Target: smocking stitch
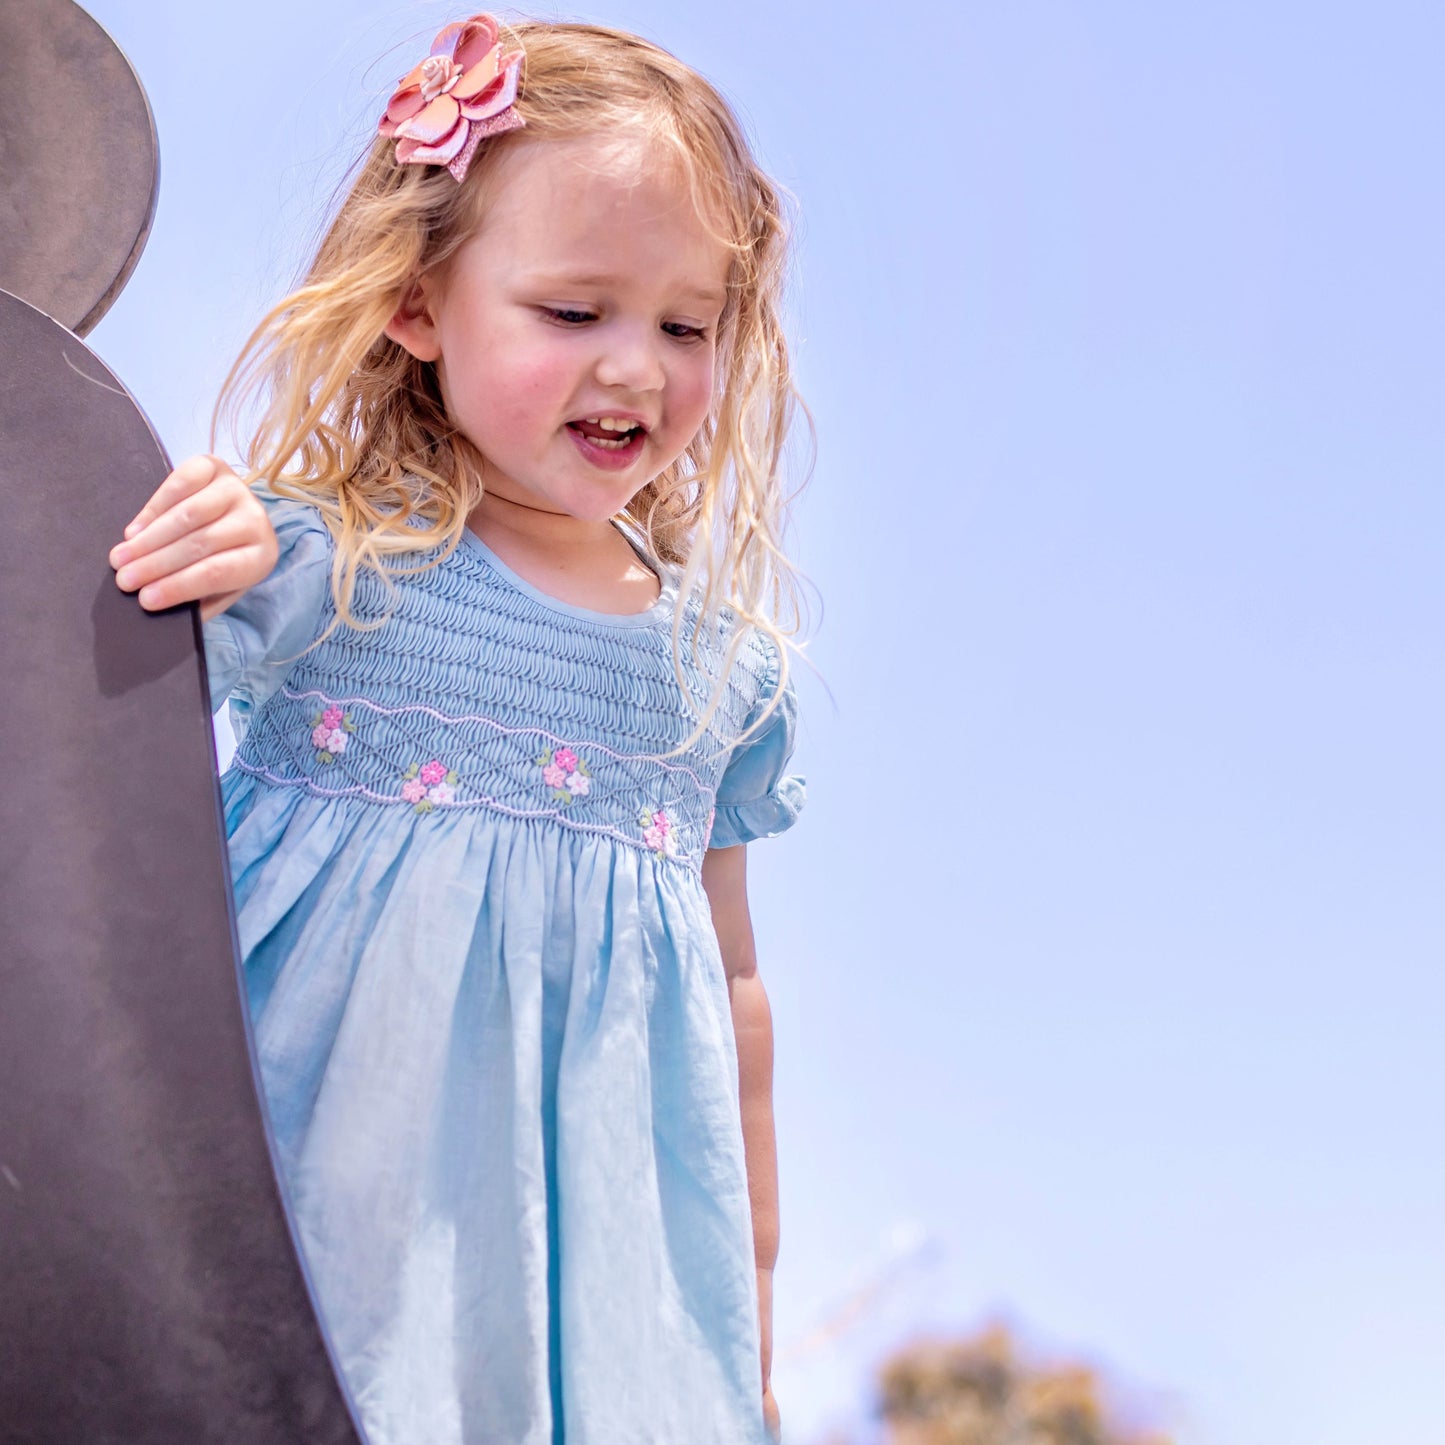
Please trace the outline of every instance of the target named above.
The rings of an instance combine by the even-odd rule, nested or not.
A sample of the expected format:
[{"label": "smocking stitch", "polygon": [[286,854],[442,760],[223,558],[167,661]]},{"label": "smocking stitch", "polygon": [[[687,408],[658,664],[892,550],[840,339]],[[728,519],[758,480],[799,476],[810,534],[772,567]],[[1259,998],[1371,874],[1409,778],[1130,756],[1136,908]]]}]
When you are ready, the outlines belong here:
[{"label": "smocking stitch", "polygon": [[[364,697],[349,697],[332,706],[366,707],[386,717],[395,717],[410,713],[420,713],[440,723],[452,725],[479,723],[508,736],[534,735],[556,744],[571,757],[576,757],[560,738],[539,727],[531,726],[510,727],[486,714],[448,714],[427,704],[407,704],[389,708]],[[628,753],[611,748],[599,742],[589,742],[584,745],[593,751],[621,761],[645,762],[672,772],[685,774],[703,788],[708,785],[690,765],[668,762],[664,757],[649,753]],[[280,694],[295,701],[324,697],[314,690],[296,691],[283,687]]]},{"label": "smocking stitch", "polygon": [[[724,768],[772,676],[770,644],[756,636],[744,639],[714,714],[700,736],[675,673],[670,620],[619,628],[550,610],[515,590],[472,549],[463,549],[388,594],[380,579],[359,575],[352,610],[360,626],[324,627],[333,615],[325,602],[313,645],[299,652],[283,684],[255,706],[234,762],[238,770],[270,785],[303,791],[337,806],[404,806],[422,821],[479,810],[561,826],[696,868],[710,840],[714,801]],[[697,657],[684,645],[683,674],[694,697],[711,695],[715,668],[726,656],[727,628],[708,626]],[[685,640],[698,616],[692,600],[682,601]]]},{"label": "smocking stitch", "polygon": [[[452,810],[480,809],[502,814],[520,821],[546,821],[555,822],[574,831],[607,838],[639,850],[652,851],[649,843],[634,832],[625,831],[606,823],[591,823],[566,815],[559,809],[540,808],[526,809],[511,806],[494,797],[479,795],[466,799],[453,799],[448,805]],[[338,788],[324,786],[313,779],[292,777],[252,765],[237,754],[231,765],[237,770],[262,779],[273,786],[298,788],[328,799],[355,798],[378,804],[396,805],[407,801],[398,793],[388,794],[375,791],[360,785]],[[696,862],[696,856],[682,853],[675,843],[671,850],[663,850],[668,857],[684,862]]]}]

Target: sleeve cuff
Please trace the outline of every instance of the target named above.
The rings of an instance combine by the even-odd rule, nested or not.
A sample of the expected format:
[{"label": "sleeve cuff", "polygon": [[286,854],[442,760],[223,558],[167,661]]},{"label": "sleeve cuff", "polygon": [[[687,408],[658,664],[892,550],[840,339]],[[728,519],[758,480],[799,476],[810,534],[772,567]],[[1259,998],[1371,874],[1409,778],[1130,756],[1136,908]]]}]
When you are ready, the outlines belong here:
[{"label": "sleeve cuff", "polygon": [[789,776],[783,778],[772,793],[746,803],[717,805],[709,843],[709,848],[725,848],[779,835],[794,824],[806,800],[805,780],[799,777]]}]

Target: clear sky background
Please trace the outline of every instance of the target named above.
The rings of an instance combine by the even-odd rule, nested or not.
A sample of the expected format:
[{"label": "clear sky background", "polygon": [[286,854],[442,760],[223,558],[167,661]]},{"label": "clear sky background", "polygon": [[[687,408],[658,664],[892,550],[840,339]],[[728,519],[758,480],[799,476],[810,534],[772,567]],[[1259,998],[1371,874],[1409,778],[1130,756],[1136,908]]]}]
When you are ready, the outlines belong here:
[{"label": "clear sky background", "polygon": [[[1441,623],[1445,605],[1445,213],[1440,180],[1445,12],[1437,3],[1223,0],[1209,7],[1051,0],[879,10],[846,4],[620,0],[603,10],[533,12],[635,28],[699,66],[731,95],[800,211],[796,354],[820,436],[815,476],[798,518],[798,554],[824,600],[799,759],[812,799],[793,835],[752,849],[756,919],[776,1019],[784,1245],[777,1278],[778,1390],[792,1445],[814,1445],[867,1412],[867,1376],[878,1354],[914,1330],[1008,1318],[1044,1353],[1084,1355],[1111,1374],[1139,1417],[1172,1427],[1184,1445],[1367,1445],[1445,1440],[1445,1171],[1440,1150],[1445,1081],[1445,691]],[[399,76],[459,8],[397,0],[89,0],[145,79],[161,135],[162,187],[153,238],[129,287],[90,341],[141,399],[175,458],[204,446],[208,406],[243,335],[293,278],[325,203]],[[856,1323],[835,1322],[861,1288]]]}]

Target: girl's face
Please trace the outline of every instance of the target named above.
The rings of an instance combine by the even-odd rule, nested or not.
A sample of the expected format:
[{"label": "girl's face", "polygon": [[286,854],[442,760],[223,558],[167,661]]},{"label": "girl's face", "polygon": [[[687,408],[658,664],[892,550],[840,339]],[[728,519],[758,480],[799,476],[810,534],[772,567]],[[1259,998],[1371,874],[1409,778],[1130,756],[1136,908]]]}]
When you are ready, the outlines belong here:
[{"label": "girl's face", "polygon": [[435,360],[448,416],[486,458],[485,489],[523,505],[595,522],[615,517],[641,488],[674,461],[698,432],[712,404],[718,321],[725,303],[730,254],[698,217],[683,182],[646,142],[583,140],[522,143],[502,159],[490,180],[492,195],[483,223],[439,276],[428,276],[387,332],[421,360]]}]

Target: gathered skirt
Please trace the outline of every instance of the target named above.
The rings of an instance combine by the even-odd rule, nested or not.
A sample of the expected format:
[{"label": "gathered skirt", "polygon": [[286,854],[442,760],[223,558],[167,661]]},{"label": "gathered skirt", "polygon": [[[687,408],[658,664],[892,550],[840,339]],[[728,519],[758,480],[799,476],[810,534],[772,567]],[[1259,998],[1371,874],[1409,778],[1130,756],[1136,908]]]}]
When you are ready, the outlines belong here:
[{"label": "gathered skirt", "polygon": [[374,1445],[745,1445],[766,1440],[761,1411],[756,1279],[728,991],[705,894],[696,871],[611,839],[481,809],[440,810],[419,821],[410,810],[324,796],[232,769],[223,782],[244,972],[266,1102],[306,1267],[340,1368]]}]

